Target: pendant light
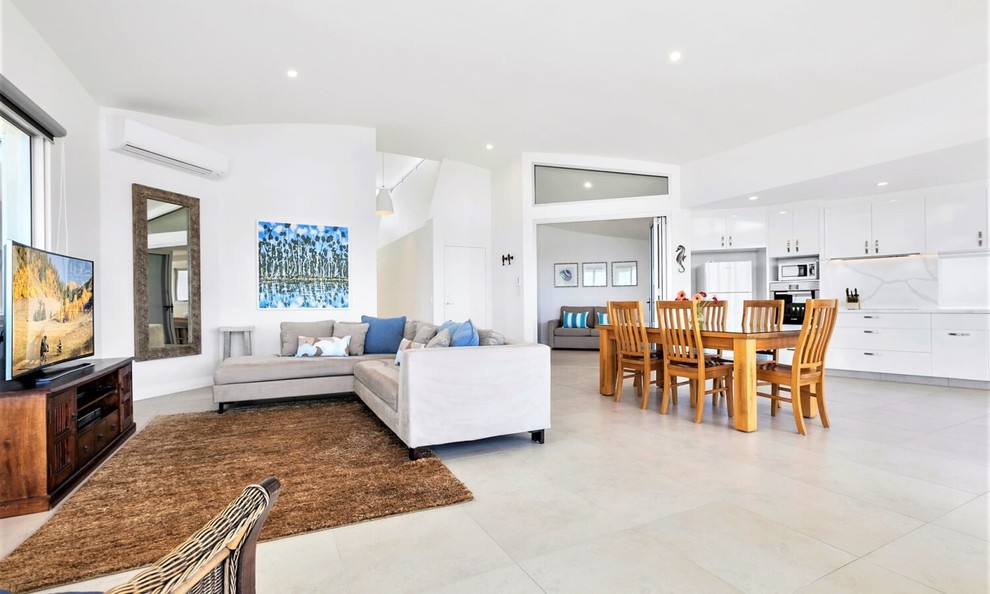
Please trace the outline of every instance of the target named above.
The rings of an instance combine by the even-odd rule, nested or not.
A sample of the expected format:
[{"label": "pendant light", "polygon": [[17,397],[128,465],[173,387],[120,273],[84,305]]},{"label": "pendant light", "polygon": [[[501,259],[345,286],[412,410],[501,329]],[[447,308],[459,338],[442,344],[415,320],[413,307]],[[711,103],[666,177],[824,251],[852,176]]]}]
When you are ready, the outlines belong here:
[{"label": "pendant light", "polygon": [[384,165],[385,157],[384,152],[382,152],[382,185],[378,190],[376,197],[376,214],[379,216],[386,216],[394,214],[393,204],[391,195],[385,184],[385,169]]}]

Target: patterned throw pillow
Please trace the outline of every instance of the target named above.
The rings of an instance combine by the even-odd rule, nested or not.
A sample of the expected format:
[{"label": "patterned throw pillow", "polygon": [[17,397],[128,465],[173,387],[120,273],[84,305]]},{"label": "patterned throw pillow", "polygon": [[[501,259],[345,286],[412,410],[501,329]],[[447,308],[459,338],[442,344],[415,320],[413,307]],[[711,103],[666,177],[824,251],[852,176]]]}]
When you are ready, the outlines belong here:
[{"label": "patterned throw pillow", "polygon": [[419,343],[403,338],[401,342],[395,358],[395,365],[401,365],[401,364],[405,351],[425,348],[427,344]]},{"label": "patterned throw pillow", "polygon": [[299,346],[295,354],[296,357],[346,357],[348,346],[350,342],[350,335],[343,338],[334,337],[326,338],[317,338],[300,336],[298,339]]},{"label": "patterned throw pillow", "polygon": [[588,326],[587,322],[588,312],[565,312],[564,315],[562,327],[565,328],[587,328]]},{"label": "patterned throw pillow", "polygon": [[597,312],[597,325],[607,325],[609,324],[608,320],[608,316],[607,312]]}]

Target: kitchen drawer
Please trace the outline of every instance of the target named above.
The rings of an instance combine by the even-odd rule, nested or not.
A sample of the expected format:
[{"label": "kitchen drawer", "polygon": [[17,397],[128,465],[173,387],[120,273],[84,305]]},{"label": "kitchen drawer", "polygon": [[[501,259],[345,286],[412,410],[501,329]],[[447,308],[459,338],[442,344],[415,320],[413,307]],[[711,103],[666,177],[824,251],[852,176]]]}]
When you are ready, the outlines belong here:
[{"label": "kitchen drawer", "polygon": [[990,331],[982,330],[932,330],[932,376],[985,381],[990,381]]},{"label": "kitchen drawer", "polygon": [[918,352],[931,353],[931,331],[927,329],[911,328],[844,328],[835,328],[829,347],[846,348],[861,350],[884,350]]},{"label": "kitchen drawer", "polygon": [[843,348],[834,348],[830,346],[826,356],[826,368],[880,373],[931,376],[932,362],[931,354],[927,352],[913,352]]},{"label": "kitchen drawer", "polygon": [[875,328],[879,327],[894,328],[931,328],[932,318],[931,313],[887,313],[853,312],[843,311],[838,314],[836,328]]},{"label": "kitchen drawer", "polygon": [[973,330],[990,330],[990,314],[970,313],[936,313],[932,315],[932,329]]}]

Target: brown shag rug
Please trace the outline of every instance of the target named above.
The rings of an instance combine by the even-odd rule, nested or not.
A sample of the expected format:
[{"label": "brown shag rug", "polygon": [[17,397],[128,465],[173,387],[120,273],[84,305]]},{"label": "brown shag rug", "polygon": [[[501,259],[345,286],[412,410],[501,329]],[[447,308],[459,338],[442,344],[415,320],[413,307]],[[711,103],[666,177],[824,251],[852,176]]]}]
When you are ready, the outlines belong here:
[{"label": "brown shag rug", "polygon": [[19,593],[132,569],[152,563],[193,534],[241,493],[243,487],[273,475],[282,482],[281,494],[260,535],[264,540],[470,500],[473,494],[434,456],[410,462],[406,446],[359,401],[347,399],[234,409],[220,415],[214,412],[158,417],[132,438],[37,532],[0,563],[0,587]]}]

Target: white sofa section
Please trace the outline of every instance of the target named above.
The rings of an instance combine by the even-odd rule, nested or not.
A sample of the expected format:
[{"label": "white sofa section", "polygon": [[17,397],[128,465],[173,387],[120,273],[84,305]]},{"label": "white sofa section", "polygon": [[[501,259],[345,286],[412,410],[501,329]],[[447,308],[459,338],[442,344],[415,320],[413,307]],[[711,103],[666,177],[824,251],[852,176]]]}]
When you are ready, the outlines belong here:
[{"label": "white sofa section", "polygon": [[530,343],[512,343],[498,346],[460,347],[404,351],[401,367],[382,361],[366,361],[355,366],[354,390],[365,403],[409,448],[412,458],[418,457],[418,449],[425,446],[473,440],[514,433],[531,432],[534,440],[543,442],[545,429],[550,428],[550,349],[545,345]]}]

